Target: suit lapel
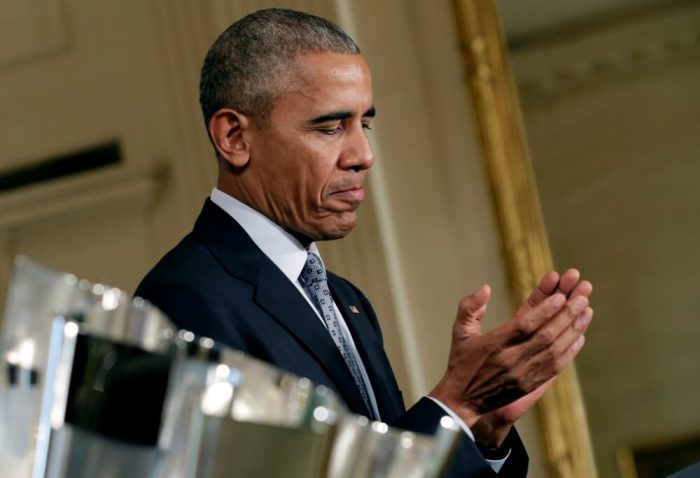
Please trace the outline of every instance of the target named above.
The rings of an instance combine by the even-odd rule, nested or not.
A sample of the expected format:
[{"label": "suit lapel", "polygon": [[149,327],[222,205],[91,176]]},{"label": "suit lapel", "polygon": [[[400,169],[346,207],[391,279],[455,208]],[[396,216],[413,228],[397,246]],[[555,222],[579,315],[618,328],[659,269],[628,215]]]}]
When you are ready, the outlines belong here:
[{"label": "suit lapel", "polygon": [[365,414],[369,413],[349,370],[328,332],[310,306],[301,296],[299,292],[279,270],[275,265],[271,263],[262,266],[260,278],[256,290],[255,301],[304,345],[308,353],[312,355],[327,372],[335,384],[340,394],[352,410],[365,410]]},{"label": "suit lapel", "polygon": [[382,420],[389,421],[403,412],[403,403],[398,403],[396,399],[395,379],[390,364],[387,359],[378,333],[374,329],[366,311],[355,294],[343,293],[347,287],[342,286],[340,280],[329,275],[329,282],[333,298],[342,314],[349,329],[367,372],[373,389]]},{"label": "suit lapel", "polygon": [[334,384],[336,389],[348,406],[353,410],[364,410],[369,413],[349,370],[327,331],[313,310],[296,288],[270,259],[261,251],[238,223],[225,212],[208,199],[195,225],[193,234],[205,243],[229,274],[252,284],[255,289],[254,301],[290,333],[319,364],[326,372]]}]

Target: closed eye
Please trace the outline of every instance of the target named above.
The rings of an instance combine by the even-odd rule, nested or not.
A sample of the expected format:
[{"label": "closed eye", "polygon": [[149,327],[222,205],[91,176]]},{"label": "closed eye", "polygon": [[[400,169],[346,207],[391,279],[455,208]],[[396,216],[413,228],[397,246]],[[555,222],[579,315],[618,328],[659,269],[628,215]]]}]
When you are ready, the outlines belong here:
[{"label": "closed eye", "polygon": [[327,135],[334,135],[338,133],[342,130],[342,125],[337,125],[339,126],[331,127],[317,128],[317,131]]}]

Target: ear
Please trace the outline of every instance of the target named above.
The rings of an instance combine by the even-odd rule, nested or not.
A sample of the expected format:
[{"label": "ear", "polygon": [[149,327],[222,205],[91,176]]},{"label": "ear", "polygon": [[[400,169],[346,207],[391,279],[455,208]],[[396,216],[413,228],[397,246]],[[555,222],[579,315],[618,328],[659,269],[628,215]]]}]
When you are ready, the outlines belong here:
[{"label": "ear", "polygon": [[208,130],[210,138],[220,157],[229,164],[237,168],[244,167],[248,162],[250,158],[250,148],[247,139],[246,132],[251,121],[244,115],[234,110],[226,108],[222,108],[215,113],[209,121]]}]

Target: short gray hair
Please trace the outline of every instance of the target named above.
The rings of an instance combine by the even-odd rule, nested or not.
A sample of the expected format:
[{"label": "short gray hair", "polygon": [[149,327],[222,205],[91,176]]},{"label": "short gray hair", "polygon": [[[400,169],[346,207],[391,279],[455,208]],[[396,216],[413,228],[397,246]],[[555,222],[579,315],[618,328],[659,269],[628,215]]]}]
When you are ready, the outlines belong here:
[{"label": "short gray hair", "polygon": [[214,113],[222,108],[228,107],[264,122],[272,110],[275,101],[284,91],[284,85],[295,57],[302,53],[323,53],[360,54],[360,49],[347,33],[333,23],[320,17],[289,9],[272,8],[257,11],[235,22],[220,35],[208,51],[201,70],[199,97],[204,120],[207,125]]}]

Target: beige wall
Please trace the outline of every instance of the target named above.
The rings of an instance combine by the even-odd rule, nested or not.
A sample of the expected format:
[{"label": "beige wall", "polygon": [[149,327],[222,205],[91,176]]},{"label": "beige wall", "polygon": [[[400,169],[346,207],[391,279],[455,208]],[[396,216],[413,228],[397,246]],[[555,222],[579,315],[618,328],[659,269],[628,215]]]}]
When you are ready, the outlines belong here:
[{"label": "beige wall", "polygon": [[[96,2],[76,0],[44,0],[48,11],[28,4],[13,11],[14,38],[31,28],[39,32],[49,24],[49,35],[24,38],[20,51],[3,41],[0,53],[0,170],[4,170],[108,140],[118,140],[122,146],[125,163],[102,171],[0,195],[0,289],[6,290],[12,257],[21,252],[50,266],[132,290],[149,267],[188,230],[214,180],[214,162],[199,116],[196,94],[199,66],[208,45],[228,23],[251,9],[274,2],[192,2],[185,0],[141,2]],[[379,159],[370,177],[369,198],[361,213],[361,226],[345,240],[323,246],[329,264],[358,283],[376,305],[382,320],[386,344],[408,402],[427,392],[442,374],[448,350],[450,329],[459,298],[487,281],[495,290],[487,326],[509,317],[512,308],[501,256],[501,245],[462,73],[451,2],[341,0],[333,1],[292,1],[294,7],[333,17],[357,38],[372,69],[378,115],[372,138]],[[533,476],[542,476],[536,427],[531,416],[521,426],[533,458]]]},{"label": "beige wall", "polygon": [[[158,35],[152,8],[146,3],[134,2],[127,8],[120,3],[100,4],[82,1],[48,1],[35,3],[15,3],[13,9],[3,5],[3,23],[8,41],[2,42],[0,54],[0,112],[0,168],[6,170],[114,140],[119,141],[124,160],[122,164],[92,173],[7,192],[0,196],[0,218],[2,267],[0,281],[3,291],[7,283],[9,264],[16,253],[26,254],[53,267],[69,270],[85,277],[133,289],[147,264],[172,241],[172,237],[185,231],[192,213],[179,152],[174,147],[174,122],[168,107],[167,91],[162,87],[168,75],[160,61]],[[12,55],[15,37],[22,40],[21,54]],[[42,39],[40,33],[47,29],[56,32],[48,39]],[[45,15],[47,6],[52,6],[52,15]],[[21,35],[32,30],[36,35]]]},{"label": "beige wall", "polygon": [[700,432],[700,353],[698,349],[700,297],[697,292],[700,267],[700,192],[700,13],[698,2],[687,2],[568,35],[562,34],[524,46],[513,53],[515,73],[519,81],[528,135],[555,261],[560,267],[577,266],[594,282],[596,318],[588,334],[587,346],[577,363],[588,414],[600,477],[618,476],[615,454],[623,446],[661,442]]}]

